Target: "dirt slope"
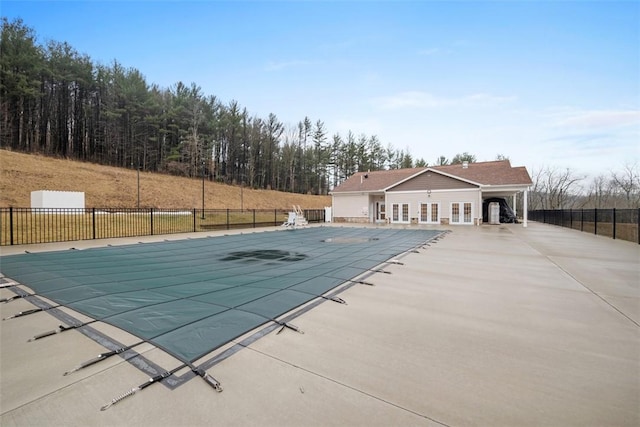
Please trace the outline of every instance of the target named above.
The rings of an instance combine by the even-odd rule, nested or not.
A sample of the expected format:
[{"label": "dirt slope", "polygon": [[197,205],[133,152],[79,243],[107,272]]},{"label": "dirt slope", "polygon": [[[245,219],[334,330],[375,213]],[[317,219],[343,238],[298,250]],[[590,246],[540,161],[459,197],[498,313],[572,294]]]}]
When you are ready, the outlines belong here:
[{"label": "dirt slope", "polygon": [[[85,192],[85,207],[136,207],[138,194],[137,174],[135,170],[124,169],[68,160],[0,150],[0,207],[30,207],[30,191],[45,190],[72,191]],[[331,204],[331,197],[304,195],[264,190],[255,190],[205,181],[205,208],[210,209],[228,208],[233,209],[263,209],[290,209],[292,205],[299,205],[304,209],[318,209]],[[159,208],[202,208],[202,180],[140,172],[140,206]]]}]

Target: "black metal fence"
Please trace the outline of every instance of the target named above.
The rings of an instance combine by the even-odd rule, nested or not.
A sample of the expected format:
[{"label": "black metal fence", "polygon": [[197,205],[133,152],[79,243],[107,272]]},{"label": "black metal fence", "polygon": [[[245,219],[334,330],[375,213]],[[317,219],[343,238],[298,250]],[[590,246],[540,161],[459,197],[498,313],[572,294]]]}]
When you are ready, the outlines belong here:
[{"label": "black metal fence", "polygon": [[570,228],[582,231],[624,240],[640,243],[640,209],[614,209],[580,209],[558,210],[536,210],[528,212],[528,218],[531,220]]},{"label": "black metal fence", "polygon": [[[145,208],[138,209],[104,208],[71,209],[53,208],[10,208],[0,208],[0,246],[58,242],[68,241],[170,234],[238,228],[251,228],[282,225],[288,217],[288,209],[257,210],[223,209],[167,209]],[[325,209],[313,210],[303,210],[307,222],[325,222]]]}]

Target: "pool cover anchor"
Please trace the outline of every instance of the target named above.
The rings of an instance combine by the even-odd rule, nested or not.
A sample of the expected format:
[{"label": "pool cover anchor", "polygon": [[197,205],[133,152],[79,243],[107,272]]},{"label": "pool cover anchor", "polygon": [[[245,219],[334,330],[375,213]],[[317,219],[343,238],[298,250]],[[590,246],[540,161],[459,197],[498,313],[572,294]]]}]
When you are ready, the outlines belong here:
[{"label": "pool cover anchor", "polygon": [[[30,295],[16,295],[9,297],[0,299],[0,303],[7,303],[13,301],[17,299],[23,298],[27,296],[32,296]],[[12,286],[14,286],[13,284]]]},{"label": "pool cover anchor", "polygon": [[85,324],[67,326],[60,324],[56,329],[38,334],[33,336],[33,337],[28,339],[27,342],[32,342],[37,340],[43,338],[64,332],[68,330],[79,328]]},{"label": "pool cover anchor", "polygon": [[[19,312],[9,316],[2,319],[3,321],[28,315],[31,314],[43,311],[45,311],[45,309],[41,308],[34,308],[36,309],[31,309]],[[58,306],[54,307],[50,307],[53,308],[57,308]],[[49,309],[48,307],[47,310]]]},{"label": "pool cover anchor", "polygon": [[349,280],[344,281],[349,283],[360,284],[370,286],[375,286],[375,284],[373,283],[362,280],[353,280],[349,279]]},{"label": "pool cover anchor", "polygon": [[339,297],[333,296],[326,296],[320,295],[319,297],[326,300],[335,302],[341,304],[345,304],[346,306],[347,302],[345,300]]},{"label": "pool cover anchor", "polygon": [[108,403],[104,405],[99,409],[102,411],[104,411],[108,409],[112,406],[142,390],[147,387],[156,382],[159,382],[170,375],[174,372],[167,371],[162,374],[153,377],[144,383],[138,386],[133,388],[126,392],[114,398]]},{"label": "pool cover anchor", "polygon": [[[13,287],[17,287],[17,285],[16,283],[8,282],[6,283],[0,283],[0,289],[5,288]],[[0,279],[4,280],[4,276],[0,276]],[[0,301],[2,301],[1,299]]]},{"label": "pool cover anchor", "polygon": [[169,377],[178,371],[186,367],[189,367],[193,373],[200,377],[215,390],[218,392],[222,392],[223,390],[220,382],[206,372],[203,368],[199,368],[187,362],[171,370],[150,378],[144,383],[114,398],[108,403],[102,406],[99,410],[104,411],[108,409],[112,406],[133,395],[147,387],[153,384],[161,381]]},{"label": "pool cover anchor", "polygon": [[290,329],[301,334],[304,334],[304,331],[303,331],[296,326],[292,324],[289,323],[276,320],[272,320],[277,324],[281,326],[281,327],[277,333],[275,334],[279,334],[286,328]]},{"label": "pool cover anchor", "polygon": [[199,376],[206,382],[215,390],[222,393],[223,389],[219,381],[207,373],[203,368],[199,368],[192,365],[193,364],[188,364],[193,373]]},{"label": "pool cover anchor", "polygon": [[63,376],[66,376],[79,370],[83,369],[99,362],[105,360],[113,355],[120,354],[128,350],[137,345],[144,343],[144,340],[133,345],[128,347],[124,347],[114,350],[100,354],[96,357],[87,361],[81,363],[77,366],[70,370],[63,373]]}]

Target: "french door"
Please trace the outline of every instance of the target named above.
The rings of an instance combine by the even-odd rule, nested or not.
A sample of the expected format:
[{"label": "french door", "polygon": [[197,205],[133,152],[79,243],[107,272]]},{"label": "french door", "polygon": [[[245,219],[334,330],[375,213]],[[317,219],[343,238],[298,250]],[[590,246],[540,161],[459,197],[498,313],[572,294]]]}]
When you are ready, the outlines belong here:
[{"label": "french door", "polygon": [[401,204],[397,204],[393,203],[392,206],[392,222],[401,223],[409,223],[409,204],[399,203]]},{"label": "french door", "polygon": [[386,221],[386,206],[384,202],[376,202],[376,221],[380,221],[382,222]]},{"label": "french door", "polygon": [[420,203],[420,223],[436,224],[440,224],[440,212],[439,203],[432,202],[434,203]]},{"label": "french door", "polygon": [[470,202],[455,202],[451,204],[451,209],[450,224],[473,224],[473,204]]}]

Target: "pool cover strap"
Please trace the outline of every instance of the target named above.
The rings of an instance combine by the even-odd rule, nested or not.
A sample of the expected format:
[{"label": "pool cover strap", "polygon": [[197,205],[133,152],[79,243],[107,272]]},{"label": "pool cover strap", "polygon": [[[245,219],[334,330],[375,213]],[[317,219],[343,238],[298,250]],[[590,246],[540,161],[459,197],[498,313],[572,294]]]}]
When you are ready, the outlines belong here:
[{"label": "pool cover strap", "polygon": [[72,373],[90,366],[102,361],[114,355],[122,353],[132,348],[145,342],[143,341],[128,347],[124,347],[114,350],[100,354],[96,357],[87,361],[83,362],[79,365],[70,370],[65,372],[62,376],[66,376]]},{"label": "pool cover strap", "polygon": [[81,326],[82,325],[75,325],[67,326],[60,324],[56,329],[38,334],[29,339],[28,342],[30,342],[50,336],[58,334],[64,332],[68,330],[75,329]]},{"label": "pool cover strap", "polygon": [[4,318],[1,320],[7,320],[11,319],[25,316],[39,312],[47,310],[48,309],[42,308],[33,308],[35,309],[31,309],[19,312]]},{"label": "pool cover strap", "polygon": [[104,411],[108,409],[112,406],[153,384],[161,381],[169,377],[178,371],[188,366],[192,371],[195,374],[200,377],[215,390],[219,392],[223,391],[220,383],[213,377],[208,374],[204,369],[196,367],[190,363],[185,363],[171,370],[155,376],[144,383],[132,389],[113,399],[108,403],[102,406],[99,410]]}]

